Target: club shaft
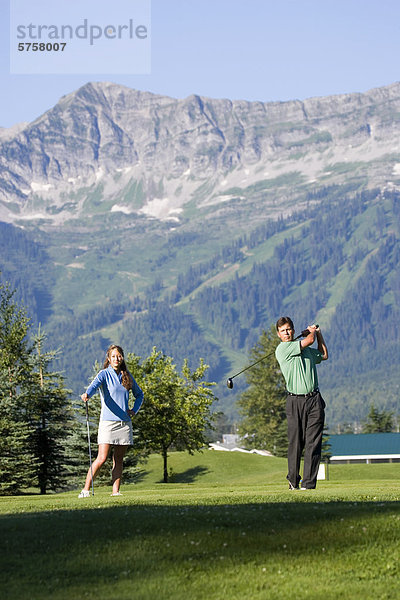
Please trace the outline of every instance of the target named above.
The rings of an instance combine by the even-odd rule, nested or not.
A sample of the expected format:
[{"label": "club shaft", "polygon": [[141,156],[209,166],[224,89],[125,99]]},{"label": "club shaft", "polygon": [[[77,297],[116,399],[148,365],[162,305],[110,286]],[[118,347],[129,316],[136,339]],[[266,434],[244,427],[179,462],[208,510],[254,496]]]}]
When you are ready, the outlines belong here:
[{"label": "club shaft", "polygon": [[[252,364],[246,367],[234,375],[230,377],[231,380],[249,369],[253,367],[273,354],[274,354],[275,351],[273,351],[268,354],[264,356]],[[293,339],[295,340],[300,339],[298,338],[302,337],[305,332],[304,330],[304,332],[295,338]]]},{"label": "club shaft", "polygon": [[87,432],[88,438],[89,458],[90,464],[91,480],[92,494],[94,497],[94,489],[93,470],[92,461],[91,448],[90,433],[89,422],[88,403],[87,401],[85,402],[86,414]]},{"label": "club shaft", "polygon": [[247,370],[253,367],[273,354],[275,352],[272,352],[264,356],[258,360],[254,363],[246,367],[234,375],[230,377],[231,380]]}]

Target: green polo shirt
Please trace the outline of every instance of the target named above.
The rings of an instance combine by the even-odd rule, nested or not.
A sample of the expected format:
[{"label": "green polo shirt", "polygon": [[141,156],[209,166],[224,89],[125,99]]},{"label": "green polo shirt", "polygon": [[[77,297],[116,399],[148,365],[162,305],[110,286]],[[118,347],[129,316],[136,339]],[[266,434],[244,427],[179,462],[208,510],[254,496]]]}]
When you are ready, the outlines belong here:
[{"label": "green polo shirt", "polygon": [[300,340],[288,342],[281,342],[276,349],[275,355],[279,364],[286,383],[287,391],[296,394],[306,394],[315,390],[318,386],[318,379],[316,365],[320,363],[322,359],[322,354],[319,350],[310,347],[302,348]]}]

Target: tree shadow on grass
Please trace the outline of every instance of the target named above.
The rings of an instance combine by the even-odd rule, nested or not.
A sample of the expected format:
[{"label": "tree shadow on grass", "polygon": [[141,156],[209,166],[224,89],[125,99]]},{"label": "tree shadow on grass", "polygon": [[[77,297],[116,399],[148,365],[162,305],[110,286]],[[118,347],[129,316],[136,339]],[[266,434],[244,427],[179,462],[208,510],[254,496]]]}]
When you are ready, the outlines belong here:
[{"label": "tree shadow on grass", "polygon": [[[195,505],[184,503],[178,505],[139,504],[133,495],[130,503],[104,505],[105,499],[89,498],[82,502],[75,499],[63,510],[55,506],[52,510],[0,515],[0,535],[6,550],[0,556],[0,568],[3,575],[0,585],[0,598],[36,598],[52,600],[86,596],[88,588],[95,590],[99,599],[109,597],[112,586],[123,586],[124,591],[113,596],[120,599],[129,597],[148,598],[189,597],[193,580],[185,579],[190,569],[195,569],[195,577],[202,576],[202,586],[206,577],[223,588],[227,579],[212,579],[217,559],[221,573],[226,562],[229,575],[235,569],[245,578],[256,572],[267,577],[266,586],[277,580],[276,570],[284,565],[286,576],[298,577],[302,572],[303,581],[310,577],[309,569],[322,570],[330,559],[336,574],[334,581],[360,580],[360,572],[375,585],[380,582],[382,563],[385,568],[384,586],[390,585],[388,597],[396,597],[397,562],[394,553],[397,542],[393,529],[398,517],[398,502],[315,502],[302,495],[296,500],[271,503],[268,498],[258,502],[238,503],[210,504]],[[154,581],[158,579],[160,586],[165,586],[169,576],[169,592],[163,596],[153,593]],[[185,594],[176,595],[176,565],[180,565],[179,580],[185,588]],[[333,578],[329,578],[319,597],[334,597],[328,594]],[[378,566],[365,568],[372,557]],[[252,590],[260,598],[256,581]],[[197,469],[191,469],[179,475],[184,476]],[[347,552],[342,562],[337,558]],[[379,594],[365,598],[385,597]]]},{"label": "tree shadow on grass", "polygon": [[188,469],[180,473],[175,473],[172,471],[169,476],[169,483],[193,483],[200,477],[210,472],[209,467],[201,466],[200,465],[195,467]]},{"label": "tree shadow on grass", "polygon": [[144,469],[139,469],[136,471],[131,475],[126,478],[125,482],[128,483],[132,483],[136,484],[140,483],[149,475],[149,471],[148,471]]}]

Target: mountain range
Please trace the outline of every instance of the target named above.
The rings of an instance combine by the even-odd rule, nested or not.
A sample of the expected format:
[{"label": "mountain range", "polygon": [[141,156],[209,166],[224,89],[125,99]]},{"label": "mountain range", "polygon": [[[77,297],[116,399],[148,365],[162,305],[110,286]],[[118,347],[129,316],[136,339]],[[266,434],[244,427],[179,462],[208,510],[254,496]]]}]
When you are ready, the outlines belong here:
[{"label": "mountain range", "polygon": [[126,350],[143,355],[154,345],[175,357],[178,364],[188,355],[194,366],[201,355],[210,366],[210,376],[218,381],[219,406],[231,420],[237,419],[235,400],[246,385],[244,377],[235,380],[235,394],[224,387],[226,376],[244,366],[263,328],[268,329],[281,314],[291,314],[300,331],[309,323],[319,321],[332,351],[328,367],[319,370],[328,405],[328,422],[333,426],[362,421],[372,404],[397,412],[399,377],[400,222],[400,83],[358,94],[268,103],[191,96],[180,100],[107,83],[90,83],[65,97],[35,121],[0,130],[0,237],[2,278],[13,284],[32,317],[33,326],[41,321],[49,336],[49,343],[62,349],[60,364],[75,394],[85,386],[95,359],[100,361],[110,340],[122,341]]}]

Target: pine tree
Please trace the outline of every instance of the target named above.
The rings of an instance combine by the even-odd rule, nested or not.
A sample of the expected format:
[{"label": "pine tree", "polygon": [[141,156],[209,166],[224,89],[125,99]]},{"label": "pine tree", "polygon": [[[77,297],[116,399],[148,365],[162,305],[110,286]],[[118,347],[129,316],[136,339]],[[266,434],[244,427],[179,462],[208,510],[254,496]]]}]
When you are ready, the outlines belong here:
[{"label": "pine tree", "polygon": [[48,490],[57,491],[64,489],[69,485],[70,464],[67,451],[68,439],[74,427],[74,419],[69,395],[70,391],[64,387],[64,377],[58,372],[50,370],[50,365],[57,357],[60,352],[56,351],[43,352],[43,347],[46,337],[39,324],[38,334],[34,337],[34,351],[31,356],[32,370],[30,381],[30,401],[26,411],[26,418],[30,425],[30,440],[31,451],[37,460],[36,473],[37,484],[41,494],[45,494]]},{"label": "pine tree", "polygon": [[263,331],[258,342],[253,348],[250,355],[251,364],[265,356],[265,360],[260,362],[246,372],[246,379],[249,386],[241,396],[238,405],[243,418],[239,426],[239,432],[247,447],[267,450],[277,456],[286,456],[287,450],[287,441],[285,403],[285,383],[275,356],[275,350],[279,342],[275,330],[272,326],[269,331]]},{"label": "pine tree", "polygon": [[43,353],[42,348],[45,336],[40,330],[32,343],[28,338],[30,326],[26,311],[14,302],[14,293],[7,284],[0,286],[0,491],[4,493],[17,493],[30,486],[38,486],[41,492],[62,490],[68,483],[68,466],[66,462],[65,445],[73,423],[69,400],[69,392],[65,389],[62,376],[58,373],[49,371],[49,364],[56,358],[57,352]]},{"label": "pine tree", "polygon": [[332,455],[331,452],[331,445],[329,440],[330,436],[328,432],[328,427],[324,425],[322,441],[321,454],[321,459],[328,462]]},{"label": "pine tree", "polygon": [[25,419],[26,409],[30,400],[26,383],[30,378],[30,358],[32,347],[28,344],[27,335],[29,328],[29,320],[24,309],[18,307],[13,298],[15,293],[8,285],[0,284],[0,493],[17,493],[22,489],[28,487],[33,483],[36,465],[37,461],[34,456],[29,445],[30,431],[29,426]]},{"label": "pine tree", "polygon": [[21,419],[20,406],[21,397],[16,395],[14,383],[10,386],[8,372],[0,367],[0,494],[15,494],[33,484],[36,470],[36,461],[29,446],[30,430],[29,425]]},{"label": "pine tree", "polygon": [[363,424],[362,431],[364,433],[386,433],[394,431],[394,413],[391,411],[386,411],[384,410],[380,411],[372,404],[366,420]]}]

